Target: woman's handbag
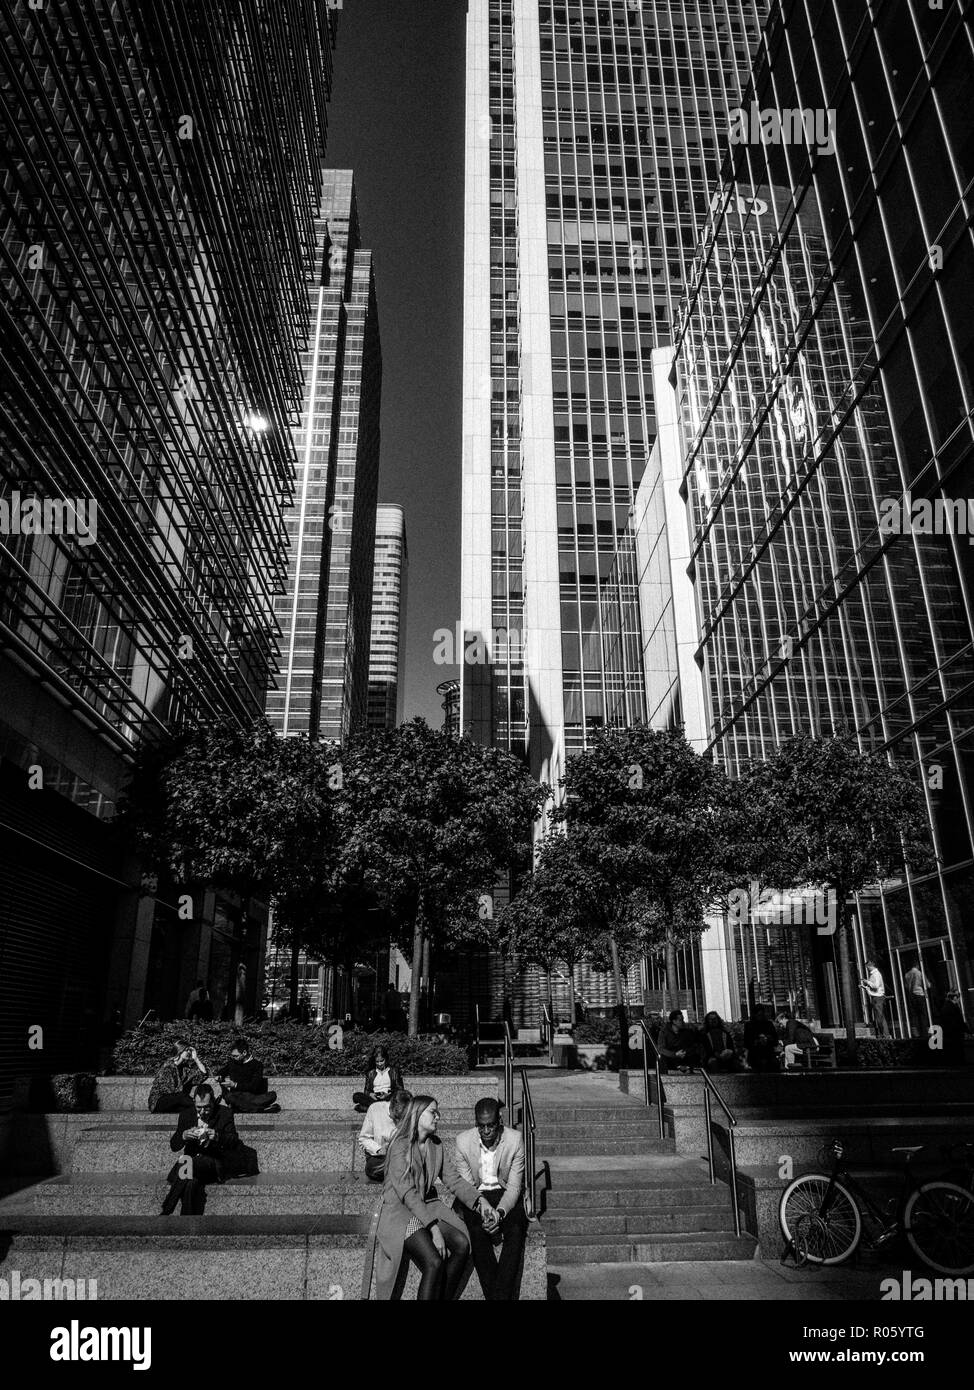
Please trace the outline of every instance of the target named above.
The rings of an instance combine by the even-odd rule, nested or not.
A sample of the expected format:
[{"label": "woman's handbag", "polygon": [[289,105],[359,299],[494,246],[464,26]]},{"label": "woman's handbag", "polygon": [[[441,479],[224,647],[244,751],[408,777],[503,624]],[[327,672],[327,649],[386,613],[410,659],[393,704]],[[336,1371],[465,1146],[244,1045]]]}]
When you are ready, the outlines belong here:
[{"label": "woman's handbag", "polygon": [[385,1157],[384,1153],[373,1155],[366,1155],[365,1162],[365,1170],[367,1178],[377,1182],[382,1182],[384,1179]]}]

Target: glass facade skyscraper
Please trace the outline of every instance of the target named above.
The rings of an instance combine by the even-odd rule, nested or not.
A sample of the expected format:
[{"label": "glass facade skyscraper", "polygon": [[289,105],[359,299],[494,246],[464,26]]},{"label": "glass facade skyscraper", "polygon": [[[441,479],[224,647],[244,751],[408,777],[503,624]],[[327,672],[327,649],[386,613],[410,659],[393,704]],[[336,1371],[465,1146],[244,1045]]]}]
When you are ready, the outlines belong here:
[{"label": "glass facade skyscraper", "polygon": [[403,712],[408,557],[403,507],[393,504],[379,505],[376,514],[374,575],[373,581],[368,703],[368,726],[375,729],[392,729],[402,722]]},{"label": "glass facade skyscraper", "polygon": [[286,591],[275,604],[282,631],[281,672],[267,699],[267,718],[280,732],[338,741],[366,725],[379,447],[381,360],[372,253],[362,248],[352,170],[326,170],[316,231],[319,262],[311,290],[312,334],[304,357],[305,401],[295,443],[298,460],[297,490],[287,520],[291,546]]},{"label": "glass facade skyscraper", "polygon": [[313,264],[335,17],[322,0],[217,7],[194,0],[96,0],[83,8],[7,1],[0,9],[0,92],[6,160],[0,188],[0,244],[4,273],[0,494],[0,770],[4,852],[0,864],[0,1068],[35,1062],[22,1048],[29,1022],[46,1024],[45,1069],[75,1069],[107,998],[133,1023],[149,1004],[182,994],[180,971],[209,969],[209,941],[234,941],[227,979],[240,959],[258,964],[254,923],[227,923],[211,894],[199,925],[196,959],[183,958],[174,908],[157,905],[170,924],[153,930],[154,888],[133,888],[104,828],[141,742],[187,723],[224,716],[244,722],[259,714],[277,652],[273,600],[286,577],[285,510],[295,480],[291,427],[299,418],[303,386],[301,351],[310,327],[307,285]]},{"label": "glass facade skyscraper", "polygon": [[[846,5],[829,0],[788,0],[773,9],[742,107],[745,138],[732,145],[699,248],[676,334],[676,384],[684,441],[681,479],[689,503],[689,564],[696,581],[698,634],[709,745],[732,772],[792,734],[855,730],[861,745],[912,765],[926,798],[937,871],[886,885],[881,895],[858,901],[857,954],[880,963],[901,1029],[908,1031],[903,978],[918,958],[937,996],[958,985],[969,1017],[974,1006],[974,855],[972,566],[966,500],[974,495],[974,255],[967,198],[974,169],[974,120],[968,99],[974,77],[974,30],[957,4],[933,11],[926,3]],[[836,1016],[834,973],[826,952],[813,973],[824,1016]],[[803,139],[774,139],[774,115],[804,111]],[[919,500],[953,519],[939,530],[910,522]]]},{"label": "glass facade skyscraper", "polygon": [[639,698],[639,672],[622,672],[606,653],[620,640],[617,616],[603,590],[656,432],[649,353],[669,332],[720,166],[719,134],[730,94],[743,84],[766,5],[736,2],[688,8],[681,3],[621,4],[516,0],[472,0],[468,17],[462,621],[466,635],[487,638],[493,659],[487,666],[463,665],[463,729],[479,740],[525,752],[536,775],[556,782],[567,755],[584,747],[586,731],[604,724],[627,681]]}]

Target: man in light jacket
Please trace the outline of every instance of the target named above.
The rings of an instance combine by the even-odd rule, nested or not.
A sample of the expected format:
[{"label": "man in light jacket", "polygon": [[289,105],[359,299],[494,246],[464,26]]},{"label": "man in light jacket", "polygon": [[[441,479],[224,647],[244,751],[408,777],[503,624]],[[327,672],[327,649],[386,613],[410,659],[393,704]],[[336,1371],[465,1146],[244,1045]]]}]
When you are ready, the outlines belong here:
[{"label": "man in light jacket", "polygon": [[[523,1203],[525,1152],[523,1137],[519,1131],[505,1127],[501,1120],[499,1102],[493,1098],[483,1098],[476,1103],[474,1127],[463,1132],[456,1137],[456,1162],[460,1175],[473,1185],[493,1209],[493,1220],[488,1224],[477,1210],[460,1209],[470,1237],[474,1264],[486,1301],[516,1301],[519,1293],[519,1273],[527,1232],[527,1220]],[[499,1259],[495,1255],[495,1244],[502,1244]]]}]

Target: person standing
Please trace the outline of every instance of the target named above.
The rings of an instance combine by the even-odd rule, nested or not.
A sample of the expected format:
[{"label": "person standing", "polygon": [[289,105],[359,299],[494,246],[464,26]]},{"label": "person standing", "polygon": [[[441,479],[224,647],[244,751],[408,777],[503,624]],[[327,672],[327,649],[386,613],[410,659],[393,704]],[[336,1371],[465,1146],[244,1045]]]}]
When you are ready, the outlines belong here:
[{"label": "person standing", "polygon": [[[470,1238],[476,1272],[486,1301],[516,1301],[518,1297],[518,1279],[527,1232],[527,1219],[523,1203],[525,1148],[521,1132],[503,1126],[498,1100],[488,1097],[478,1101],[475,1107],[475,1126],[459,1134],[455,1141],[456,1166],[462,1178],[476,1188],[493,1211],[489,1218],[479,1209],[460,1209]],[[499,1259],[494,1253],[498,1240],[501,1244]]]},{"label": "person standing", "polygon": [[930,985],[918,959],[904,976],[904,985],[911,1037],[926,1037],[928,1025],[927,1001],[930,995]]},{"label": "person standing", "polygon": [[421,1276],[416,1301],[452,1301],[458,1298],[470,1250],[470,1242],[460,1216],[439,1198],[435,1186],[441,1182],[463,1206],[480,1207],[486,1219],[493,1210],[473,1185],[460,1176],[450,1150],[436,1135],[440,1113],[434,1097],[419,1094],[411,1099],[387,1149],[383,1193],[376,1233],[376,1297],[383,1302],[399,1298],[408,1259],[417,1265]]},{"label": "person standing", "polygon": [[860,982],[861,986],[866,992],[871,1022],[877,1038],[885,1038],[889,1036],[885,1012],[885,985],[883,977],[874,961],[868,959],[865,964],[866,976]]}]

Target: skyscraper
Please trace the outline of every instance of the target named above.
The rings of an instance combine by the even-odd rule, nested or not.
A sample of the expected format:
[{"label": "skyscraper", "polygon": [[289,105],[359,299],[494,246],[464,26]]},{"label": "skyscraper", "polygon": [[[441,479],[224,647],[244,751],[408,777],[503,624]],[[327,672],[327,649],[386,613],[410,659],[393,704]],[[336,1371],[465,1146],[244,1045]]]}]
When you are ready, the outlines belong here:
[{"label": "skyscraper", "polygon": [[603,591],[656,431],[649,353],[669,332],[718,172],[729,98],[740,90],[767,5],[739,0],[689,10],[681,3],[609,4],[595,0],[471,0],[468,17],[466,147],[462,627],[488,644],[491,663],[463,665],[462,728],[478,740],[526,752],[535,775],[556,783],[566,755],[583,748],[587,731],[604,724],[627,679],[637,689],[639,673],[623,674],[605,655],[616,639]]},{"label": "skyscraper", "polygon": [[368,704],[368,723],[370,728],[390,730],[402,722],[403,708],[408,557],[403,507],[388,504],[379,506],[376,513],[374,577],[373,582]]},{"label": "skyscraper", "polygon": [[[295,478],[291,427],[298,419],[303,386],[300,353],[310,325],[307,297],[330,94],[333,15],[316,0],[282,0],[275,6],[214,7],[195,0],[91,0],[80,27],[59,8],[16,1],[0,8],[0,90],[7,157],[0,196],[0,241],[5,279],[0,467],[0,808],[4,825],[0,881],[0,1072],[86,1065],[105,1007],[117,1004],[131,1023],[151,1004],[171,1006],[202,970],[220,990],[243,960],[257,978],[259,924],[211,893],[188,930],[149,879],[139,888],[105,830],[139,745],[186,723],[223,716],[244,722],[259,714],[275,654],[273,595],[285,581],[284,510]],[[44,1054],[24,1051],[30,1024],[44,1026]]]},{"label": "skyscraper", "polygon": [[[969,506],[974,476],[972,349],[974,342],[974,246],[963,199],[974,170],[974,129],[967,101],[974,74],[974,34],[969,16],[919,3],[874,9],[830,3],[775,4],[736,129],[677,323],[674,402],[684,434],[676,465],[665,463],[671,498],[682,485],[689,502],[688,545],[680,567],[694,574],[706,743],[732,772],[793,734],[853,731],[864,749],[881,750],[913,767],[926,800],[937,867],[857,899],[854,947],[860,968],[868,956],[879,962],[901,1029],[909,1030],[903,976],[919,960],[936,996],[958,986],[969,1017],[973,1006],[971,692],[974,682]],[[729,944],[738,985],[755,975],[782,999],[793,982],[827,1020],[838,1013],[832,943],[748,931]]]},{"label": "skyscraper", "polygon": [[313,738],[340,740],[367,721],[370,635],[378,469],[381,360],[372,255],[362,248],[352,171],[327,169],[316,225],[317,267],[311,286],[312,335],[304,356],[305,394],[301,422],[294,436],[298,460],[297,488],[287,521],[291,545],[286,592],[275,604],[283,635],[280,674],[267,699],[267,717],[282,734],[306,733]]}]

